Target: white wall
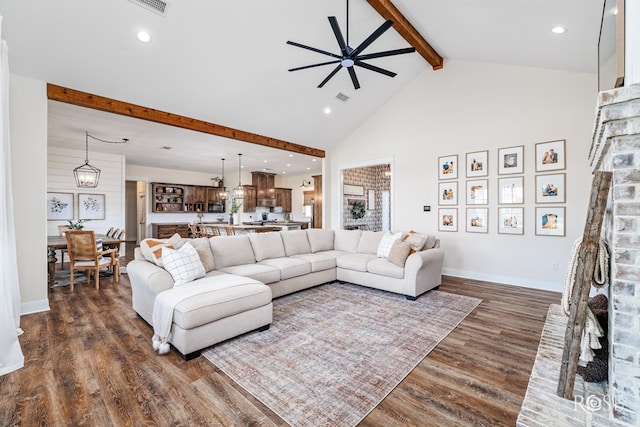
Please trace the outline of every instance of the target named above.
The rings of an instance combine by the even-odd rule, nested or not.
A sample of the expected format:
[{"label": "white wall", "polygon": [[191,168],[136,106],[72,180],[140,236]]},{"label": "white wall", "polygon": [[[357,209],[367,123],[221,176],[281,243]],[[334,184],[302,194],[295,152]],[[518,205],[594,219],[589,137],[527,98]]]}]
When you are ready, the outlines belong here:
[{"label": "white wall", "polygon": [[47,103],[45,83],[12,74],[10,78],[10,129],[15,226],[17,258],[21,298],[21,314],[49,310],[47,284],[46,205],[47,143]]},{"label": "white wall", "polygon": [[[330,228],[340,228],[340,170],[346,165],[382,157],[393,157],[392,195],[393,229],[404,230],[414,229],[435,234],[439,237],[446,252],[445,274],[561,291],[572,242],[583,232],[591,180],[587,162],[597,90],[597,75],[449,60],[442,71],[424,71],[328,155],[329,173],[324,176],[329,197],[325,206]],[[465,233],[464,228],[465,209],[464,190],[466,178],[459,175],[458,232],[446,233],[437,231],[438,189],[437,157],[456,154],[462,162],[466,152],[489,150],[489,234]],[[536,143],[566,138],[567,237],[535,236],[534,147]],[[497,234],[497,149],[517,145],[525,145],[525,236]],[[422,205],[431,205],[432,212],[422,212]],[[551,270],[552,263],[558,263],[559,270]]]},{"label": "white wall", "polygon": [[[105,194],[105,220],[92,220],[84,224],[86,229],[93,230],[97,233],[106,233],[110,227],[121,228],[125,227],[124,208],[125,185],[124,181],[125,161],[124,156],[115,155],[93,152],[89,147],[89,163],[101,170],[98,186],[96,188],[84,189],[77,188],[72,170],[83,164],[85,160],[85,151],[72,150],[56,147],[48,147],[47,192],[53,192],[74,193],[74,220],[79,220],[79,205],[78,194]],[[58,235],[57,225],[67,225],[68,221],[62,221],[47,221],[47,235]]]},{"label": "white wall", "polygon": [[640,2],[636,1],[625,1],[625,86],[640,83]]}]

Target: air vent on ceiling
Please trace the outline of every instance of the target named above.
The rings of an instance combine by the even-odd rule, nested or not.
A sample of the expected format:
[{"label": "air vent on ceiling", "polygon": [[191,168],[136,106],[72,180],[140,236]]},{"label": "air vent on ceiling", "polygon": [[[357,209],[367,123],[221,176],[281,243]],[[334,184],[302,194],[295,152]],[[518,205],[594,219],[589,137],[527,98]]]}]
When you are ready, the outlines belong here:
[{"label": "air vent on ceiling", "polygon": [[167,11],[168,3],[161,0],[128,0],[131,2],[145,8],[146,9],[156,13],[162,16],[166,16]]},{"label": "air vent on ceiling", "polygon": [[336,98],[344,102],[346,102],[349,98],[350,97],[342,93],[338,93],[336,96]]}]

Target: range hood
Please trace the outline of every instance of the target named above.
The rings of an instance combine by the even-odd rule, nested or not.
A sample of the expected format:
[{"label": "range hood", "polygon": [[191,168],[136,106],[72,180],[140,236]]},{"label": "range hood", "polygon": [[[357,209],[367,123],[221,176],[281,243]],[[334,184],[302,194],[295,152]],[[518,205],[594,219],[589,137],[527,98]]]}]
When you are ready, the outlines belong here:
[{"label": "range hood", "polygon": [[276,207],[275,186],[275,174],[266,172],[256,171],[252,171],[252,185],[257,187],[257,192],[256,207]]}]

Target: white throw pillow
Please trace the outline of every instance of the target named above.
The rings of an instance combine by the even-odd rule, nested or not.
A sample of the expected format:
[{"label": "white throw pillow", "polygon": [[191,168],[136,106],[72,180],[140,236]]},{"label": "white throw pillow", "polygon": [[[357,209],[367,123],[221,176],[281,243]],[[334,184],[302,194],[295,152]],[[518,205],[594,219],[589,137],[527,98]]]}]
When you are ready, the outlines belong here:
[{"label": "white throw pillow", "polygon": [[401,239],[403,234],[402,232],[392,233],[387,231],[380,241],[377,251],[377,257],[388,257],[390,251],[392,246],[395,241]]},{"label": "white throw pillow", "polygon": [[163,250],[162,261],[164,269],[170,273],[174,281],[174,287],[180,286],[190,282],[198,278],[205,276],[205,269],[195,248],[188,241],[180,249],[175,250],[164,247]]},{"label": "white throw pillow", "polygon": [[142,240],[140,243],[140,249],[142,254],[146,260],[152,262],[162,268],[162,257],[164,248],[174,249],[178,247],[182,239],[180,235],[176,233],[169,239],[164,240],[151,238]]}]

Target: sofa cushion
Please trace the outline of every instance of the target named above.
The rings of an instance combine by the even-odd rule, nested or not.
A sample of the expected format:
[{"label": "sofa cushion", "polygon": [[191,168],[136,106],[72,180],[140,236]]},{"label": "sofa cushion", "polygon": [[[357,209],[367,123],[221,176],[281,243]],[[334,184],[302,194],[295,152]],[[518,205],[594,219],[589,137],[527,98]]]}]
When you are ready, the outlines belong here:
[{"label": "sofa cushion", "polygon": [[247,235],[238,235],[236,236],[219,236],[210,238],[209,241],[216,268],[220,270],[230,266],[255,263],[256,262],[252,246]]},{"label": "sofa cushion", "polygon": [[257,262],[267,259],[285,257],[285,251],[280,232],[267,232],[265,233],[252,233],[248,235]]},{"label": "sofa cushion", "polygon": [[387,258],[390,262],[400,267],[404,267],[406,260],[410,254],[413,249],[412,248],[409,243],[401,240],[396,240],[393,244],[389,254]]},{"label": "sofa cushion", "polygon": [[337,267],[343,268],[356,271],[361,271],[366,272],[368,262],[377,257],[371,254],[355,254],[348,254],[340,256],[336,258],[336,263]]},{"label": "sofa cushion", "polygon": [[218,285],[215,289],[184,300],[177,304],[174,310],[173,322],[181,328],[187,330],[230,316],[269,304],[272,298],[271,289],[258,281],[248,278],[227,274],[215,275],[217,276],[202,278],[188,286],[196,286],[205,281],[215,281]]},{"label": "sofa cushion", "polygon": [[367,265],[367,271],[371,273],[394,278],[400,279],[404,278],[404,273],[405,269],[396,265],[391,262],[386,258],[375,258],[370,261]]},{"label": "sofa cushion", "polygon": [[427,241],[427,235],[416,232],[412,230],[402,239],[410,245],[410,249],[412,253],[423,250]]},{"label": "sofa cushion", "polygon": [[358,250],[358,246],[362,232],[361,230],[335,230],[335,241],[333,249],[352,253],[356,253]]},{"label": "sofa cushion", "polygon": [[385,233],[384,231],[376,231],[378,232],[370,231],[362,231],[357,251],[359,253],[363,253],[376,254],[380,241]]},{"label": "sofa cushion", "polygon": [[307,235],[311,248],[311,252],[314,253],[322,251],[334,250],[334,230],[328,229],[306,229]]},{"label": "sofa cushion", "polygon": [[163,266],[171,275],[174,281],[174,287],[183,285],[193,281],[198,278],[204,277],[206,272],[197,252],[195,248],[190,243],[186,243],[179,249],[175,250],[164,247],[163,251],[162,260]]},{"label": "sofa cushion", "polygon": [[182,247],[185,243],[189,242],[193,246],[197,252],[204,267],[206,272],[211,272],[209,271],[215,270],[215,265],[209,241],[209,239],[205,237],[200,238],[186,239],[182,238],[178,245],[178,249]]},{"label": "sofa cushion", "polygon": [[161,267],[162,267],[162,249],[166,247],[171,249],[175,249],[181,241],[181,236],[176,233],[169,239],[145,239],[140,242],[140,251],[145,259]]},{"label": "sofa cushion", "polygon": [[301,254],[306,254],[311,253],[311,247],[305,230],[293,230],[291,231],[282,231],[281,236],[285,251],[286,256],[291,256]]},{"label": "sofa cushion", "polygon": [[302,254],[294,255],[293,258],[298,258],[303,259],[307,261],[311,264],[311,272],[314,272],[328,270],[336,267],[336,257],[328,255],[325,253],[316,253],[314,254],[310,253],[308,254]]},{"label": "sofa cushion", "polygon": [[292,257],[285,257],[281,258],[274,258],[261,261],[257,264],[274,267],[280,270],[280,280],[283,280],[298,276],[302,276],[311,272],[311,263],[303,259]]},{"label": "sofa cushion", "polygon": [[220,270],[221,272],[252,278],[266,284],[280,281],[280,270],[274,267],[266,265],[254,263],[249,264],[245,264],[226,267]]},{"label": "sofa cushion", "polygon": [[388,255],[395,240],[398,240],[402,238],[402,232],[392,233],[387,231],[383,236],[380,241],[377,251],[377,256],[386,258]]}]

